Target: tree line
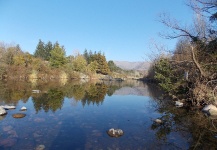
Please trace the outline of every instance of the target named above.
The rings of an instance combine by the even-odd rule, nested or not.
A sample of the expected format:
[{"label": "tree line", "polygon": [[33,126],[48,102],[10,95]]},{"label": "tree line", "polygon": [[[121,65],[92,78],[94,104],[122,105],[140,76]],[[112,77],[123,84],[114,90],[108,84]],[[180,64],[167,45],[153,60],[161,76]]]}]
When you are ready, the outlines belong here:
[{"label": "tree line", "polygon": [[79,54],[66,56],[65,48],[57,42],[53,43],[50,40],[46,43],[40,39],[37,45],[33,55],[29,53],[22,50],[19,45],[11,45],[1,42],[0,45],[0,79],[27,78],[63,78],[60,76],[67,76],[67,78],[77,78],[79,75],[79,73],[83,73],[87,75],[91,76],[95,74],[110,75],[115,71],[124,73],[122,69],[116,66],[113,61],[107,61],[105,55],[100,52],[93,52],[90,50],[84,50],[83,54]]}]

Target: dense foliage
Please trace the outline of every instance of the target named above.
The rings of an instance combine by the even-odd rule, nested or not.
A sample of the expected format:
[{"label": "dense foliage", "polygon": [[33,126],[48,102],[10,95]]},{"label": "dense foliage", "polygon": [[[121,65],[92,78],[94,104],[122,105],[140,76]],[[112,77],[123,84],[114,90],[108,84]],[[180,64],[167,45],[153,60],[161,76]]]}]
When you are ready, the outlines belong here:
[{"label": "dense foliage", "polygon": [[[216,51],[217,44],[216,19],[217,18],[216,11],[217,6],[216,1],[204,0],[190,0],[191,3],[188,5],[197,13],[197,17],[194,23],[194,29],[187,29],[181,26],[167,17],[161,18],[161,22],[172,30],[171,34],[164,35],[165,37],[170,39],[179,38],[177,45],[175,49],[172,54],[164,55],[159,56],[154,59],[153,65],[150,71],[161,87],[170,94],[175,95],[180,99],[184,98],[189,101],[194,105],[199,105],[205,103],[216,103],[217,99],[217,93],[216,95],[217,87],[217,49]],[[204,17],[208,15],[208,19]]]},{"label": "dense foliage", "polygon": [[113,76],[116,78],[125,77],[126,74],[133,74],[133,71],[127,71],[123,70],[115,65],[113,61],[107,62],[105,55],[100,52],[94,52],[85,50],[83,54],[79,54],[66,56],[65,48],[57,42],[53,44],[50,40],[46,43],[40,39],[36,47],[34,54],[32,55],[27,52],[25,52],[21,49],[19,45],[9,45],[4,43],[0,43],[0,79],[48,79],[59,78],[57,79],[65,78],[69,79],[78,78],[81,76],[86,75],[92,78],[100,78],[100,75],[106,75]]}]

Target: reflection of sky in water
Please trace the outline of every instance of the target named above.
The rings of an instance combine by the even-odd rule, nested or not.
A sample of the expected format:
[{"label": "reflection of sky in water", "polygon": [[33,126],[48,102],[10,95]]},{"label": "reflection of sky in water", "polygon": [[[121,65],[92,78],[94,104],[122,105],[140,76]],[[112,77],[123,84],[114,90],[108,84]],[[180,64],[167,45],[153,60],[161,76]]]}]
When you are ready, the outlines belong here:
[{"label": "reflection of sky in water", "polygon": [[[150,97],[146,96],[124,95],[126,96],[115,95],[111,96],[106,96],[102,104],[96,105],[91,105],[93,104],[83,106],[81,101],[76,101],[72,98],[65,98],[62,108],[58,109],[54,112],[49,110],[47,113],[40,109],[36,114],[31,97],[26,103],[19,101],[16,110],[9,110],[5,118],[1,121],[0,128],[1,133],[0,140],[0,148],[13,149],[34,149],[39,145],[45,145],[46,149],[93,149],[146,149],[178,148],[185,149],[189,148],[187,140],[178,133],[180,132],[172,132],[168,135],[166,141],[158,140],[155,135],[156,130],[150,130],[153,123],[153,119],[157,118],[162,115],[157,112],[156,104]],[[106,131],[111,128],[119,128],[124,131],[124,135],[119,138],[112,138],[107,135]],[[21,119],[13,119],[11,114],[19,112],[19,110],[23,105],[27,107],[26,117]]]}]

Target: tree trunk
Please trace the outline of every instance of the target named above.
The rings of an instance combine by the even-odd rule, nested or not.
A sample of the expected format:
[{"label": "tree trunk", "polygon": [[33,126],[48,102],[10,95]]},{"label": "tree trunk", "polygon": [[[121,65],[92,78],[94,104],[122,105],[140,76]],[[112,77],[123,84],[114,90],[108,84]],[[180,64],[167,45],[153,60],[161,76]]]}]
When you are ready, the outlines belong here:
[{"label": "tree trunk", "polygon": [[207,76],[206,71],[205,73],[196,59],[195,55],[194,46],[191,46],[191,48],[192,58],[196,66],[199,70],[201,74],[201,76],[207,78]]}]

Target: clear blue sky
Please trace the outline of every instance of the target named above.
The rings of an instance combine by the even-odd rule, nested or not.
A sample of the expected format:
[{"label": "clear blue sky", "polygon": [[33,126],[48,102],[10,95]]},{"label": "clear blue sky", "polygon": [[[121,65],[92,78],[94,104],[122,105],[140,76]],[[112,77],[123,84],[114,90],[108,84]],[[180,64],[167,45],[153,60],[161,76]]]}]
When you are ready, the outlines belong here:
[{"label": "clear blue sky", "polygon": [[158,33],[166,29],[162,24],[158,22],[158,15],[163,12],[167,12],[172,16],[185,23],[190,25],[192,18],[192,12],[185,4],[183,0],[61,0],[0,0],[0,42],[20,44],[20,45],[23,50],[33,54],[39,39],[45,42],[51,41],[52,42],[58,41],[60,44],[65,46],[67,56],[68,55],[72,55],[74,51],[79,51],[83,53],[84,49],[95,51],[101,51],[105,53],[107,60],[143,61],[150,52],[149,48],[150,39],[154,39],[157,41],[166,45],[171,49],[173,49],[175,45],[175,41],[165,40],[159,37]]}]

